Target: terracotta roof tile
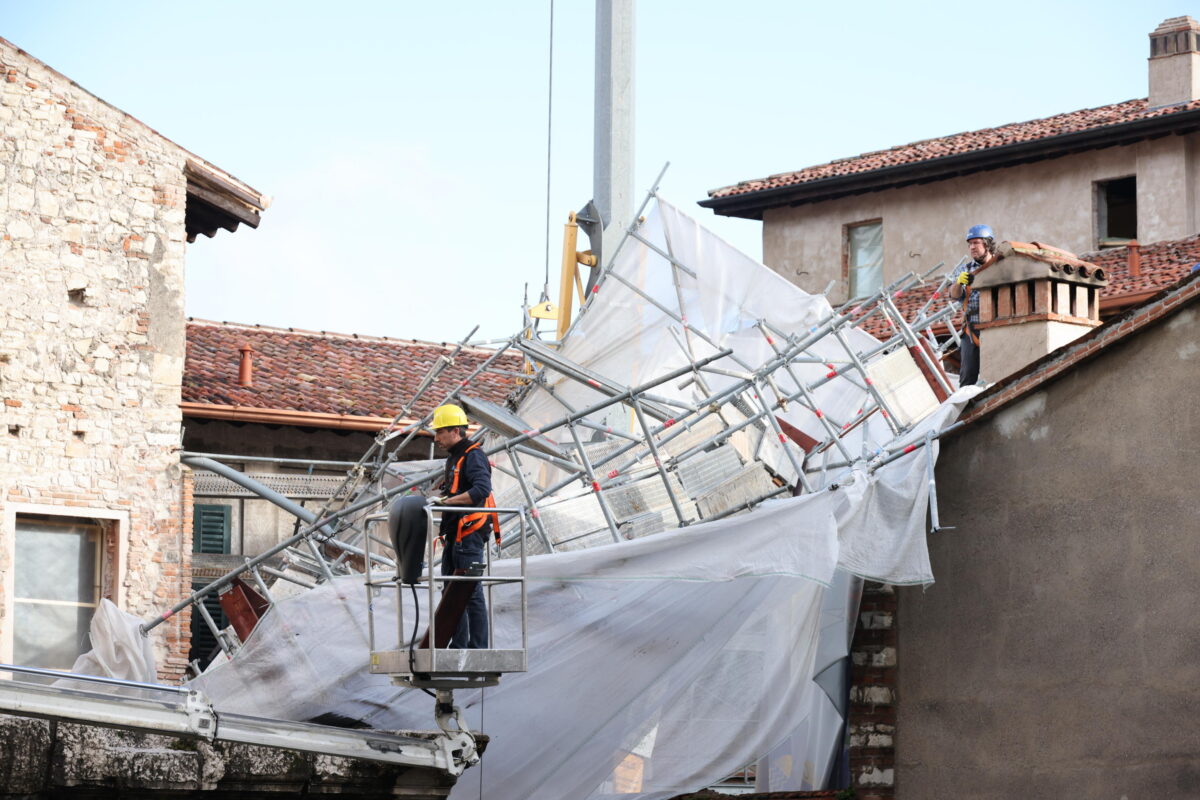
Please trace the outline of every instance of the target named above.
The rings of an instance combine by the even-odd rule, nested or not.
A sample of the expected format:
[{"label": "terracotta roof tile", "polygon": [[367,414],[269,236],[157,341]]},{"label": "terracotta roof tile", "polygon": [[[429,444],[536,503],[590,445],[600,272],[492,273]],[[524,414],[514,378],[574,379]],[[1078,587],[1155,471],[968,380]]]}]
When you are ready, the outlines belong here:
[{"label": "terracotta roof tile", "polygon": [[805,183],[827,178],[868,172],[894,166],[911,164],[965,153],[985,150],[1172,114],[1200,108],[1200,101],[1172,107],[1149,108],[1147,99],[1141,98],[1099,107],[1060,114],[1049,117],[914,142],[798,170],[747,181],[712,190],[708,193],[711,198],[723,198]]},{"label": "terracotta roof tile", "polygon": [[[1200,234],[1185,239],[1160,242],[1140,247],[1140,275],[1131,275],[1129,269],[1129,248],[1121,247],[1080,254],[1079,259],[1103,268],[1108,273],[1109,285],[1101,291],[1101,301],[1156,291],[1174,283],[1189,273],[1194,265],[1200,264]],[[893,299],[906,320],[912,321],[936,287],[930,283],[905,292]],[[887,339],[891,333],[889,325],[877,314],[862,327],[880,339]]]},{"label": "terracotta roof tile", "polygon": [[[183,402],[362,416],[395,417],[437,358],[453,351],[453,344],[284,329],[189,319],[182,393]],[[494,351],[477,348],[465,348],[420,399],[413,412],[422,416]],[[484,372],[473,383],[473,395],[501,403],[515,383],[508,377]],[[238,383],[241,346],[248,344],[253,348],[253,385],[245,388]],[[521,357],[515,354],[502,357],[498,366],[511,371],[521,370]]]}]

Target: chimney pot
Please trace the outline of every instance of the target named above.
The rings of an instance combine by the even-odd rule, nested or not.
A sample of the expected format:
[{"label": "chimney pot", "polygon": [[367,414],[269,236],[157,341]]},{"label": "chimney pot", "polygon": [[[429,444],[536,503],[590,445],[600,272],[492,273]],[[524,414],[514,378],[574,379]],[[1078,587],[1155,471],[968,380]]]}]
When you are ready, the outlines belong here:
[{"label": "chimney pot", "polygon": [[1138,277],[1141,275],[1140,264],[1140,245],[1136,240],[1132,240],[1126,244],[1127,250],[1128,272],[1131,277]]},{"label": "chimney pot", "polygon": [[239,367],[239,373],[238,382],[240,386],[247,387],[253,387],[253,364],[252,360],[253,348],[248,344],[244,344],[239,350],[241,355]]}]

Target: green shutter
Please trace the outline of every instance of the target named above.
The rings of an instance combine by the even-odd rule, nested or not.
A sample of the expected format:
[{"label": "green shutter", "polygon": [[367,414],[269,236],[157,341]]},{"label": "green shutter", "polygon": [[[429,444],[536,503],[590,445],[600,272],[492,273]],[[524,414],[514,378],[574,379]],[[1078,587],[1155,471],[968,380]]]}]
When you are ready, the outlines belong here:
[{"label": "green shutter", "polygon": [[193,553],[226,554],[230,552],[230,507],[225,505],[206,505],[196,504],[193,510]]},{"label": "green shutter", "polygon": [[[218,647],[216,638],[199,612],[193,607],[191,621],[191,644],[189,656],[189,661],[199,660],[202,667],[206,666]],[[223,630],[229,623],[220,605],[218,593],[213,592],[201,601],[209,612],[217,626]],[[196,591],[208,584],[204,581],[192,583],[192,590]]]}]

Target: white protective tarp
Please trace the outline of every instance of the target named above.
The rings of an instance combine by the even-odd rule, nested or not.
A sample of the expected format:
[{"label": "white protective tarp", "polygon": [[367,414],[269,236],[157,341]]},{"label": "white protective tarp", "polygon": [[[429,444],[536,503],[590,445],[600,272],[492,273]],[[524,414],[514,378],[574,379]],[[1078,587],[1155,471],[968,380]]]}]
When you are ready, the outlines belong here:
[{"label": "white protective tarp", "polygon": [[[836,491],[772,502],[748,518],[732,518],[622,544],[529,559],[529,673],[506,676],[498,688],[456,694],[471,727],[491,735],[484,769],[467,773],[453,796],[479,797],[479,774],[483,774],[483,796],[490,798],[582,798],[634,792],[650,797],[668,796],[711,782],[754,760],[796,726],[796,710],[805,707],[815,658],[822,588],[832,578],[837,552],[836,506],[842,501]],[[277,604],[236,657],[192,682],[223,710],[290,719],[347,717],[381,729],[428,728],[432,701],[423,693],[398,688],[366,671],[365,591],[357,579],[343,578]],[[514,644],[519,618],[510,596],[495,603],[497,645]],[[376,613],[387,619],[392,592],[376,600]],[[395,632],[378,640],[376,647],[396,646]],[[515,561],[497,563],[498,575],[514,569]]]},{"label": "white protective tarp", "polygon": [[[850,528],[879,521],[862,508],[891,474],[924,475],[926,450],[918,450],[871,476],[859,472],[849,486],[767,503],[754,512],[628,542],[529,558],[529,672],[505,676],[498,688],[456,693],[470,727],[492,737],[483,766],[467,773],[455,788],[453,798],[542,798],[667,797],[708,785],[782,745],[803,750],[810,787],[823,779],[837,742],[813,734],[813,725],[836,732],[841,722],[816,682],[821,627],[845,642],[845,620],[821,619],[822,594],[833,577],[843,542],[856,542],[861,565],[873,565],[869,533]],[[381,729],[428,729],[432,700],[421,692],[399,688],[367,672],[366,594],[359,578],[340,578],[277,604],[234,658],[192,682],[223,710],[296,720],[347,718]],[[924,549],[923,493],[917,490],[895,526],[877,539],[880,548]],[[519,615],[513,594],[495,597],[496,647],[514,646],[519,640]],[[893,558],[876,559],[903,583],[922,580],[927,559],[913,558],[914,572],[899,571]],[[375,599],[377,619],[394,619],[394,590]],[[398,645],[397,631],[377,630],[376,648],[389,649]],[[496,575],[512,574],[518,563],[510,559],[495,564]],[[411,598],[405,596],[405,619],[413,621]]]},{"label": "white protective tarp", "polygon": [[100,601],[90,623],[89,633],[93,649],[79,656],[73,664],[71,672],[153,684],[157,679],[153,647],[149,639],[140,633],[141,619],[119,609],[113,602],[105,598]]}]

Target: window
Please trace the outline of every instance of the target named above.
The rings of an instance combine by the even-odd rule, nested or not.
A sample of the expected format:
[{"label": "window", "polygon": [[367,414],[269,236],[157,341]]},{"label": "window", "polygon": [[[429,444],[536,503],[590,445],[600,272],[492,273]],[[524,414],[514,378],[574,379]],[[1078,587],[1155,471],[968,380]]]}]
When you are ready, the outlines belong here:
[{"label": "window", "polygon": [[90,649],[88,634],[90,622],[101,596],[101,567],[103,556],[103,532],[100,526],[84,520],[38,515],[16,517],[15,542],[13,616],[13,658],[15,664],[69,670],[78,656]]},{"label": "window", "polygon": [[[193,552],[207,554],[228,554],[230,550],[230,535],[231,507],[224,505],[197,504],[193,508]],[[194,610],[191,618],[190,635],[191,647],[188,660],[200,661],[202,667],[207,665],[218,648],[216,638],[200,613]],[[203,599],[203,603],[218,628],[224,629],[229,623],[221,608],[218,594],[213,593]],[[197,591],[210,583],[212,579],[199,579],[192,582],[192,590]]]},{"label": "window", "polygon": [[193,553],[226,554],[230,553],[230,507],[225,505],[214,505],[196,504],[193,510]]},{"label": "window", "polygon": [[883,287],[883,262],[882,221],[877,220],[845,226],[845,259],[849,298],[859,298],[869,296]]},{"label": "window", "polygon": [[1097,235],[1098,246],[1102,248],[1123,246],[1137,237],[1137,229],[1136,176],[1128,177],[1095,183]]}]

